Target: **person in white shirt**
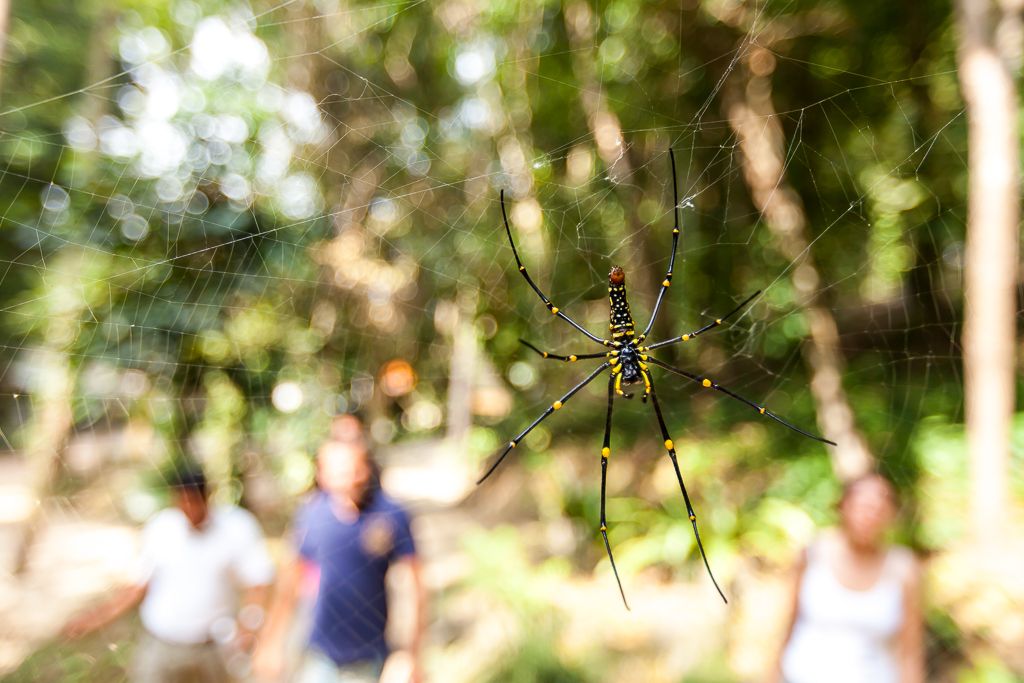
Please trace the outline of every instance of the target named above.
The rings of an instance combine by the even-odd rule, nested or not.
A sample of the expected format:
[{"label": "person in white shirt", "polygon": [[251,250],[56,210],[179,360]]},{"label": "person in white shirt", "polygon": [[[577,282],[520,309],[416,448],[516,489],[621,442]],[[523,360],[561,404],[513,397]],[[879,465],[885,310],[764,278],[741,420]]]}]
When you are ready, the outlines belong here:
[{"label": "person in white shirt", "polygon": [[[171,483],[175,505],[156,514],[144,527],[138,582],[123,588],[106,602],[73,618],[64,628],[65,637],[78,638],[111,623],[138,604],[144,633],[138,644],[133,663],[132,680],[139,683],[220,683],[230,680],[219,646],[230,645],[242,650],[249,649],[262,620],[267,587],[273,582],[274,568],[258,523],[250,513],[233,505],[209,505],[205,475],[197,467],[178,471]],[[239,593],[243,594],[239,610]]]},{"label": "person in white shirt", "polygon": [[885,536],[895,520],[897,505],[895,489],[889,481],[874,472],[846,483],[839,505],[840,527],[820,535],[802,554],[794,570],[791,587],[787,636],[770,680],[788,683],[921,683],[925,681],[920,566],[910,549],[888,543]]}]

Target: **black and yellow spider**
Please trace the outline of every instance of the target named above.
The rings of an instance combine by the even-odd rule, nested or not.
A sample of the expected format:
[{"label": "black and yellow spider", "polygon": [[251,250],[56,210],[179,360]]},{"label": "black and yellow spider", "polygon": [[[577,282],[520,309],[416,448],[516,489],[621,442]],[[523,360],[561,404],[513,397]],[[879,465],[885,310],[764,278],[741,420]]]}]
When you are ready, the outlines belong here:
[{"label": "black and yellow spider", "polygon": [[645,341],[656,320],[666,293],[671,284],[680,231],[677,183],[674,155],[670,149],[674,203],[674,221],[671,252],[667,272],[660,288],[650,320],[641,334],[637,335],[626,295],[624,270],[616,265],[609,273],[610,326],[611,340],[595,336],[555,306],[532,280],[516,249],[506,213],[503,190],[500,197],[504,226],[520,273],[552,314],[565,321],[592,341],[611,349],[601,353],[560,355],[543,351],[523,339],[519,341],[544,358],[568,362],[602,358],[606,359],[595,370],[551,405],[527,427],[507,444],[491,466],[477,483],[481,483],[490,476],[507,455],[537,426],[609,367],[607,409],[601,459],[600,531],[624,604],[629,608],[609,544],[605,511],[605,500],[613,402],[616,395],[631,399],[633,395],[624,391],[622,387],[643,383],[642,401],[651,400],[667,453],[672,463],[703,562],[711,579],[723,601],[727,601],[712,573],[698,532],[697,519],[681,474],[674,444],[669,434],[650,372],[649,363],[686,378],[706,388],[713,389],[745,404],[760,414],[808,438],[832,445],[836,443],[800,429],[771,412],[767,408],[737,394],[709,378],[674,367],[653,357],[649,352],[662,347],[691,340],[717,327],[741,310],[761,292],[756,292],[725,315],[689,333],[650,344]]}]

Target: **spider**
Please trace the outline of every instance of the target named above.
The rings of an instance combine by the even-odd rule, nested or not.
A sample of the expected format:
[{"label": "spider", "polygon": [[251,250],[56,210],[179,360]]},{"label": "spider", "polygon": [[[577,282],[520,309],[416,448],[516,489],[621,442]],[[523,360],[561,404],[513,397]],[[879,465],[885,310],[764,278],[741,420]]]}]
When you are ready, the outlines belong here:
[{"label": "spider", "polygon": [[509,224],[502,189],[500,199],[504,226],[519,272],[551,313],[570,325],[589,339],[608,348],[606,352],[563,355],[547,352],[522,339],[521,343],[544,358],[570,363],[591,359],[605,359],[600,365],[552,404],[528,426],[504,446],[500,454],[476,484],[481,483],[489,477],[512,450],[539,424],[562,407],[576,394],[608,369],[607,408],[601,457],[600,532],[625,608],[629,607],[609,542],[605,508],[608,461],[612,451],[610,447],[613,403],[616,395],[627,399],[634,397],[623,388],[643,383],[641,402],[651,401],[666,451],[674,469],[699,551],[708,574],[722,600],[728,602],[712,572],[699,535],[696,516],[681,473],[674,443],[668,431],[650,370],[652,364],[704,387],[720,392],[748,406],[760,414],[807,438],[835,446],[834,442],[803,430],[778,416],[762,405],[743,397],[709,378],[670,365],[650,355],[653,350],[691,340],[718,327],[741,310],[760,294],[760,289],[724,315],[691,332],[650,344],[645,342],[657,318],[673,277],[675,258],[681,230],[675,159],[671,148],[669,153],[673,184],[674,212],[671,252],[667,272],[663,280],[649,321],[640,335],[636,332],[625,289],[625,273],[621,267],[612,267],[609,276],[610,325],[611,339],[604,339],[591,333],[551,302],[530,276],[517,251]]}]

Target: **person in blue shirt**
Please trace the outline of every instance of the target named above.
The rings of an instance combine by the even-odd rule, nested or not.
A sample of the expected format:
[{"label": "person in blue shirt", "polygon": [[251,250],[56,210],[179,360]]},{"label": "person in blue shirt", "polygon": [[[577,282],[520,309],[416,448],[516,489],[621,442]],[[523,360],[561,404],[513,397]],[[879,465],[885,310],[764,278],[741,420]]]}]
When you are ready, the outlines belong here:
[{"label": "person in blue shirt", "polygon": [[302,579],[311,564],[319,570],[319,581],[307,650],[295,679],[301,683],[371,683],[377,681],[390,651],[384,636],[389,607],[384,578],[391,567],[402,566],[411,582],[416,622],[409,650],[409,681],[420,681],[419,653],[424,621],[424,599],[419,565],[407,513],[380,489],[379,472],[362,434],[355,434],[343,441],[333,440],[324,444],[317,453],[317,488],[297,512],[292,539],[295,555],[280,572],[276,594],[254,660],[254,671],[264,679],[278,680],[284,668],[284,640],[295,610]]}]

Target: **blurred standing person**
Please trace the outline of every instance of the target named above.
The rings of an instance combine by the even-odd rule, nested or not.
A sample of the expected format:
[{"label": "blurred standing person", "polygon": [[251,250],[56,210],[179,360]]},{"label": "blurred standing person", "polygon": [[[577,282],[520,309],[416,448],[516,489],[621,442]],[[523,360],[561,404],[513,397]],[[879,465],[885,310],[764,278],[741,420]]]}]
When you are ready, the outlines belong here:
[{"label": "blurred standing person", "polygon": [[388,605],[385,577],[390,568],[401,565],[409,578],[415,623],[410,645],[411,681],[420,681],[420,645],[424,628],[425,600],[408,514],[379,488],[379,471],[359,430],[357,438],[326,442],[317,453],[317,478],[320,489],[297,512],[293,540],[297,555],[282,568],[266,626],[260,636],[253,667],[258,676],[276,681],[283,672],[283,641],[295,612],[305,568],[310,562],[319,568],[319,582],[308,645],[296,680],[302,683],[373,683],[378,681],[390,651],[385,639]]},{"label": "blurred standing person", "polygon": [[[111,623],[138,604],[144,633],[137,644],[130,679],[137,683],[218,683],[231,681],[219,645],[231,644],[248,650],[262,621],[266,592],[273,579],[273,566],[259,524],[249,512],[232,505],[210,505],[206,479],[201,469],[191,466],[175,473],[170,483],[174,506],[161,511],[148,522],[143,531],[138,583],[121,589],[112,599],[72,619],[64,628],[64,635],[71,638],[81,637]],[[243,591],[242,606],[238,609],[238,593]]]},{"label": "blurred standing person", "polygon": [[[305,652],[319,585],[320,570],[315,562],[307,558],[302,558],[300,566],[296,600],[287,634],[283,636],[285,643],[285,661],[282,670],[286,677],[295,671]],[[341,411],[335,414],[331,419],[329,440],[341,442],[366,441],[363,419],[357,413]],[[319,483],[315,480],[299,506],[300,510],[320,493]]]},{"label": "blurred standing person", "polygon": [[846,484],[839,502],[840,528],[821,534],[802,554],[794,570],[787,635],[772,680],[789,683],[924,683],[924,658],[920,567],[910,549],[886,543],[885,536],[894,521],[898,506],[893,485],[879,474],[869,474]]}]

